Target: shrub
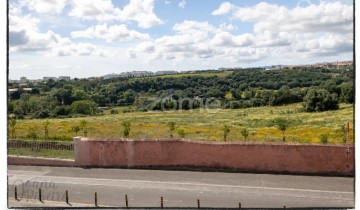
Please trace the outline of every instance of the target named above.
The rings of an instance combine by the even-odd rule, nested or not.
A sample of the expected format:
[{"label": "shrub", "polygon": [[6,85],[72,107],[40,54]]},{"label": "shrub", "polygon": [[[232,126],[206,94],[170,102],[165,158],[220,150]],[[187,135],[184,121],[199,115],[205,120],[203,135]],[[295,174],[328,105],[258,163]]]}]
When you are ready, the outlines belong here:
[{"label": "shrub", "polygon": [[180,137],[181,138],[185,138],[186,133],[185,132],[183,129],[178,129],[178,133]]},{"label": "shrub", "polygon": [[176,127],[176,123],[172,121],[167,124],[169,129],[170,134],[170,138],[173,138],[173,131],[174,131]]},{"label": "shrub", "polygon": [[278,129],[282,132],[283,136],[282,137],[282,141],[285,142],[285,132],[289,126],[290,122],[284,118],[278,118],[274,120],[274,123]]},{"label": "shrub", "polygon": [[83,100],[79,101],[76,101],[71,104],[71,106],[73,113],[77,114],[92,115],[96,113],[97,109],[97,104],[95,102],[88,100]]},{"label": "shrub", "polygon": [[82,131],[83,129],[84,135],[86,138],[87,136],[87,132],[88,134],[87,127],[87,121],[84,119],[80,121],[80,126],[79,126]]},{"label": "shrub", "polygon": [[45,139],[48,139],[48,136],[49,132],[48,127],[50,123],[48,120],[46,120],[43,125],[44,125],[44,133]]},{"label": "shrub", "polygon": [[110,112],[110,114],[118,114],[119,113],[118,110],[114,109],[111,109]]},{"label": "shrub", "polygon": [[36,129],[35,127],[29,127],[27,135],[27,138],[30,138],[34,140],[37,138],[37,134]]},{"label": "shrub", "polygon": [[244,138],[246,142],[248,135],[249,137],[249,131],[245,128],[241,130],[241,134]]},{"label": "shrub", "polygon": [[322,89],[316,90],[318,89],[310,89],[304,98],[303,106],[305,111],[308,112],[318,112],[330,110],[335,110],[339,109],[339,101],[336,93],[331,94],[327,91]]},{"label": "shrub", "polygon": [[131,123],[126,121],[127,122],[123,122],[122,124],[123,128],[123,136],[126,138],[128,138],[131,130]]},{"label": "shrub", "polygon": [[320,138],[321,143],[326,144],[328,143],[329,139],[329,134],[322,134],[321,133]]},{"label": "shrub", "polygon": [[16,137],[16,126],[17,122],[15,118],[10,118],[9,123],[11,134],[11,138],[14,140]]},{"label": "shrub", "polygon": [[42,119],[47,118],[50,116],[50,111],[46,109],[42,110],[40,110],[37,112],[33,114],[33,117],[38,119]]},{"label": "shrub", "polygon": [[342,137],[343,143],[346,143],[347,139],[346,125],[344,124],[343,123],[340,127],[340,129],[339,129],[341,133]]},{"label": "shrub", "polygon": [[78,126],[72,126],[71,130],[74,132],[75,132],[76,136],[78,135],[78,132],[82,129]]},{"label": "shrub", "polygon": [[225,124],[223,128],[223,140],[226,141],[227,139],[228,133],[229,135],[230,130],[229,126],[228,126]]}]

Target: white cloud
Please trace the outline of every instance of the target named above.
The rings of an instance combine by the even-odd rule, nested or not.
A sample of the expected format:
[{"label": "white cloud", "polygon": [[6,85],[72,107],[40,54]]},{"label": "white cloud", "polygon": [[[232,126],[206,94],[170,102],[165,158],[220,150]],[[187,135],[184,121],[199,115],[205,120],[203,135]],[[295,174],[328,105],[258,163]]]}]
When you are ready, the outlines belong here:
[{"label": "white cloud", "polygon": [[89,55],[100,55],[100,53],[104,53],[97,47],[93,45],[89,44],[78,44],[74,43],[68,38],[61,37],[60,35],[50,30],[46,32],[41,32],[38,25],[39,23],[39,19],[35,18],[30,14],[26,15],[22,15],[19,11],[15,10],[9,10],[9,36],[10,52],[36,52],[44,54],[42,55],[63,56],[68,56],[72,55],[76,56]]},{"label": "white cloud", "polygon": [[27,6],[29,9],[30,10],[35,11],[39,13],[48,13],[59,14],[62,12],[68,1],[69,0],[23,0],[20,2],[23,6]]},{"label": "white cloud", "polygon": [[166,0],[163,2],[167,5],[169,5],[171,2],[167,0]]},{"label": "white cloud", "polygon": [[106,21],[119,19],[119,18],[121,14],[121,10],[120,9],[115,7],[110,0],[71,0],[70,5],[71,5],[71,9],[69,13],[69,16],[80,18],[84,20],[91,20]]},{"label": "white cloud", "polygon": [[83,31],[77,31],[71,32],[71,37],[74,38],[98,38],[106,40],[107,42],[124,41],[139,40],[143,40],[150,39],[150,36],[147,34],[143,34],[133,30],[129,30],[124,24],[120,25],[113,25],[108,27],[106,23],[103,24],[89,27],[89,28]]},{"label": "white cloud", "polygon": [[180,0],[182,1],[178,4],[179,8],[180,8],[184,9],[186,5],[186,1],[184,0]]},{"label": "white cloud", "polygon": [[231,24],[226,23],[222,23],[219,27],[220,30],[227,31],[232,31],[236,29],[237,29],[237,27]]},{"label": "white cloud", "polygon": [[223,2],[219,7],[219,8],[213,11],[212,14],[213,15],[223,15],[228,13],[232,11],[234,7],[234,5],[228,2]]},{"label": "white cloud", "polygon": [[352,6],[346,5],[339,2],[328,2],[322,1],[318,4],[312,4],[306,7],[298,7],[291,9],[274,4],[270,4],[263,2],[251,7],[237,7],[234,13],[234,17],[245,22],[254,22],[254,31],[257,33],[261,33],[267,30],[277,32],[298,32],[302,33],[307,32],[322,32],[345,33],[352,32],[353,24],[353,10]]},{"label": "white cloud", "polygon": [[163,23],[163,21],[159,18],[156,15],[153,10],[154,10],[154,0],[130,0],[129,4],[125,6],[121,13],[121,16],[123,20],[130,20],[138,22],[138,26],[142,28],[150,28],[156,25],[164,24]]},{"label": "white cloud", "polygon": [[69,16],[78,18],[84,20],[95,20],[100,22],[113,21],[115,20],[127,22],[128,21],[133,21],[137,22],[139,27],[144,28],[150,28],[157,25],[163,24],[163,22],[154,12],[154,0],[132,0],[122,9],[117,7],[113,4],[111,0],[22,0],[20,4],[23,7],[27,7],[29,10],[38,12],[39,13],[52,13],[59,14],[63,11],[66,6],[70,6]]},{"label": "white cloud", "polygon": [[213,39],[212,38],[211,43],[217,46],[234,47],[243,47],[253,45],[255,40],[255,36],[251,34],[245,33],[247,34],[237,35],[238,36],[233,35],[228,32],[219,32],[221,33],[217,33]]}]

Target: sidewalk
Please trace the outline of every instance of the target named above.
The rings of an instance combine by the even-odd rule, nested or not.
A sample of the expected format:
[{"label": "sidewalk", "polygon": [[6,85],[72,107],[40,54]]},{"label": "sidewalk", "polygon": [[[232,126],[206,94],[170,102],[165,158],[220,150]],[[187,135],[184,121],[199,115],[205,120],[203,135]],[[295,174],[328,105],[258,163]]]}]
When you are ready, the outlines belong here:
[{"label": "sidewalk", "polygon": [[[70,202],[70,204],[67,204],[64,202],[51,201],[45,200],[41,202],[39,200],[31,199],[26,199],[16,200],[16,199],[12,197],[8,197],[8,206],[9,208],[26,207],[37,207],[42,208],[55,207],[59,208],[60,207],[73,208],[71,207],[77,208],[82,207],[82,208],[86,207],[90,207],[94,208],[95,207],[94,204],[90,205],[91,204],[74,203]],[[97,207],[110,207],[112,206],[100,205]]]}]

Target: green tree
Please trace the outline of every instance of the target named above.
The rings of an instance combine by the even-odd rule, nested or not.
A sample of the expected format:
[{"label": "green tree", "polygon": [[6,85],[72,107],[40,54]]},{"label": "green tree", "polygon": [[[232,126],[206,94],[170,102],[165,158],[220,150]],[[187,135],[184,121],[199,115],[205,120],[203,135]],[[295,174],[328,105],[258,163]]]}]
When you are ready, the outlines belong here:
[{"label": "green tree", "polygon": [[15,118],[10,118],[9,123],[11,134],[11,138],[14,140],[16,137],[16,126],[17,122]]},{"label": "green tree", "polygon": [[225,124],[225,126],[224,124],[222,131],[223,129],[223,140],[226,141],[227,141],[227,137],[230,131],[230,127]]},{"label": "green tree", "polygon": [[340,101],[346,103],[354,103],[354,89],[352,84],[348,83],[344,83],[340,85],[341,92],[340,97]]},{"label": "green tree", "polygon": [[327,91],[322,89],[316,90],[318,89],[310,89],[304,98],[303,106],[306,112],[320,112],[330,110],[335,110],[339,109],[339,101],[336,93],[331,94]]},{"label": "green tree", "polygon": [[183,129],[179,129],[177,130],[178,132],[178,136],[179,134],[180,138],[185,138],[186,133],[185,132]]},{"label": "green tree", "polygon": [[322,134],[321,133],[320,138],[321,143],[326,144],[328,143],[329,139],[329,134]]},{"label": "green tree", "polygon": [[276,126],[282,133],[282,141],[285,142],[285,133],[290,124],[290,122],[284,118],[278,118],[274,120],[274,122]]},{"label": "green tree", "polygon": [[88,100],[82,100],[80,101],[76,101],[71,104],[71,106],[73,113],[81,114],[86,115],[92,115],[96,113],[97,108],[97,104],[95,102]]},{"label": "green tree", "polygon": [[49,132],[48,128],[50,123],[47,119],[43,124],[44,126],[44,131],[45,139],[48,139]]},{"label": "green tree", "polygon": [[88,125],[87,120],[83,119],[80,121],[80,126],[79,126],[81,130],[83,130],[85,138],[86,136],[87,138],[87,132],[88,134],[87,127],[87,123]]},{"label": "green tree", "polygon": [[248,135],[249,137],[249,131],[245,128],[241,130],[241,134],[244,138],[246,142]]},{"label": "green tree", "polygon": [[78,132],[82,129],[78,126],[72,126],[72,128],[71,128],[74,133],[75,131],[76,137],[78,134]]},{"label": "green tree", "polygon": [[172,121],[167,124],[169,129],[170,137],[171,138],[173,138],[173,131],[174,131],[176,127],[176,123]]},{"label": "green tree", "polygon": [[34,140],[37,138],[37,134],[36,127],[29,127],[27,135],[27,138],[30,138]]},{"label": "green tree", "polygon": [[122,123],[123,129],[123,131],[122,132],[124,137],[127,138],[129,137],[131,129],[131,123],[127,121],[126,121]]}]

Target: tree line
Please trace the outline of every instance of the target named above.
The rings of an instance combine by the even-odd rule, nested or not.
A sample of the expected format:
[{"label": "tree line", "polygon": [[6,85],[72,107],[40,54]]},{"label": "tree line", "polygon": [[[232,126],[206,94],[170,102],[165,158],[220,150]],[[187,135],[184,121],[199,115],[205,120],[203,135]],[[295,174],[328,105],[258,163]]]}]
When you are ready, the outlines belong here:
[{"label": "tree line", "polygon": [[27,85],[32,89],[29,93],[16,84],[9,84],[9,88],[18,88],[18,90],[8,94],[9,99],[8,112],[18,118],[28,117],[35,118],[66,117],[81,115],[95,115],[101,113],[98,107],[135,106],[141,111],[171,109],[184,109],[199,108],[212,101],[216,101],[220,107],[233,109],[262,106],[275,106],[293,103],[303,102],[304,111],[313,112],[337,109],[339,103],[354,103],[354,73],[352,67],[331,69],[323,68],[301,68],[274,70],[254,69],[244,69],[235,71],[226,77],[212,76],[194,76],[172,77],[116,78],[108,80],[94,78],[90,79],[76,79],[69,81],[50,81]]}]

